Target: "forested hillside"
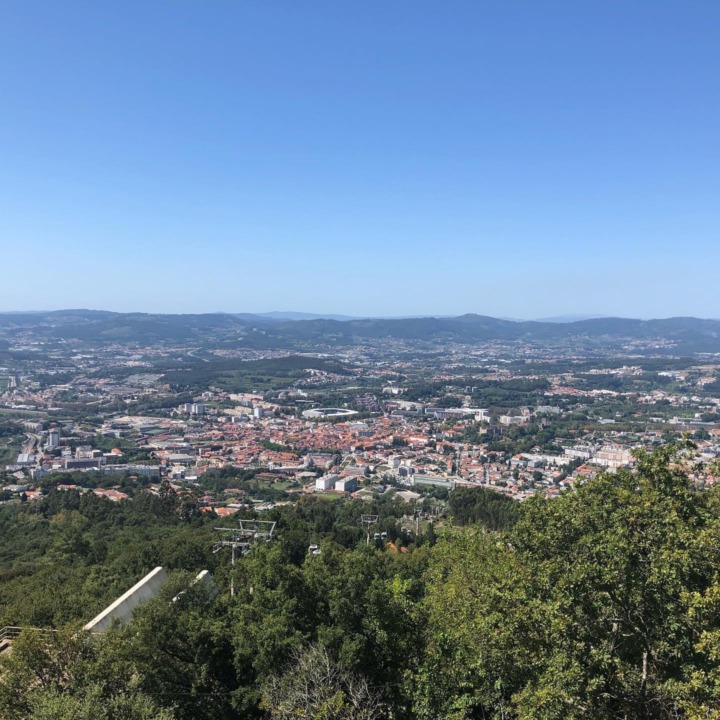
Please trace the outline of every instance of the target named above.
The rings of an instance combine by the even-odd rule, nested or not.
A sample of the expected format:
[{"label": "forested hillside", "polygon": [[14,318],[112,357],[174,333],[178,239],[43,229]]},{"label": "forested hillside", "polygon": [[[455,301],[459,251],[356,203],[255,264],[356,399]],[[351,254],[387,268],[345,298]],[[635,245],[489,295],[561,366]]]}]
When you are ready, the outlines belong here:
[{"label": "forested hillside", "polygon": [[146,345],[157,343],[190,343],[251,348],[317,348],[318,344],[341,347],[362,344],[370,340],[400,340],[407,341],[476,344],[489,341],[519,341],[553,345],[571,340],[575,348],[586,339],[621,347],[628,341],[650,341],[655,354],[660,351],[672,355],[717,352],[720,345],[720,320],[683,317],[647,320],[619,318],[598,318],[570,322],[514,321],[469,313],[456,317],[375,318],[338,320],[329,318],[299,319],[275,318],[244,313],[168,314],[124,313],[81,310],[62,310],[48,313],[0,313],[0,340],[31,336],[44,342],[71,340],[93,343],[124,343]]},{"label": "forested hillside", "polygon": [[[403,523],[415,510],[392,493],[375,502],[308,497],[262,516],[277,521],[277,541],[257,546],[234,566],[235,596],[231,598],[229,556],[211,553],[216,520],[166,489],[159,497],[141,490],[131,501],[114,504],[92,495],[53,491],[43,500],[0,508],[0,611],[2,623],[52,629],[60,632],[24,631],[0,660],[0,716],[9,720],[141,720],[261,718],[444,720],[497,719],[720,718],[720,491],[692,485],[681,449],[669,446],[639,458],[636,469],[607,473],[550,501],[536,496],[519,505],[482,488],[452,491],[448,516],[409,533]],[[170,570],[170,579],[159,595],[136,612],[133,622],[90,640],[78,628],[156,564]],[[376,528],[388,537],[368,544],[359,515],[371,512],[379,515]],[[194,575],[204,567],[213,571],[215,586],[190,585]],[[307,553],[310,544],[320,546],[320,554]]]}]

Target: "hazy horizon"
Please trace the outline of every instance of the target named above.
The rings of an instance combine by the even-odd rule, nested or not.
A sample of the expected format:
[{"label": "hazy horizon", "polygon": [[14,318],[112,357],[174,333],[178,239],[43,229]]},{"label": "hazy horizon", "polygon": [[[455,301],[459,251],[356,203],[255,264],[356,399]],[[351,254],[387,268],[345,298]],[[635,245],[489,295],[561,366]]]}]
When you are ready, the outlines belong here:
[{"label": "hazy horizon", "polygon": [[301,310],[258,310],[254,311],[240,310],[219,310],[171,312],[144,310],[140,309],[123,311],[94,307],[61,307],[55,308],[14,310],[0,309],[0,315],[13,314],[37,314],[78,311],[83,312],[106,312],[155,315],[203,315],[208,314],[274,316],[308,316],[284,319],[324,319],[357,320],[365,319],[392,320],[432,318],[453,318],[465,315],[475,315],[513,322],[572,322],[595,319],[624,319],[648,321],[684,317],[707,320],[716,320],[720,318],[710,316],[688,315],[653,315],[643,316],[617,315],[598,313],[560,313],[556,315],[525,317],[512,317],[504,315],[490,315],[484,312],[471,310],[454,314],[432,312],[425,314],[391,315],[387,313],[348,315],[336,312],[308,312]]}]

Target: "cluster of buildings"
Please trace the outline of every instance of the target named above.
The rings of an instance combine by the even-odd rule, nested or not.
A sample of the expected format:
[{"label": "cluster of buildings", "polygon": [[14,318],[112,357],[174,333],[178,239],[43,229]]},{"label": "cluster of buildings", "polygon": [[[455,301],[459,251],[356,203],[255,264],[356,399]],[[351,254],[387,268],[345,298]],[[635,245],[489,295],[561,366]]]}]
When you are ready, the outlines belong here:
[{"label": "cluster of buildings", "polygon": [[[551,496],[599,472],[633,466],[635,449],[648,448],[684,432],[698,434],[698,461],[707,464],[720,456],[720,399],[708,391],[717,380],[716,366],[649,372],[636,365],[559,371],[545,375],[525,373],[508,359],[506,345],[489,343],[482,348],[450,347],[442,360],[425,348],[417,348],[413,359],[402,342],[390,341],[381,345],[358,346],[346,359],[361,367],[352,378],[310,369],[305,377],[273,392],[230,392],[211,386],[197,393],[177,394],[151,366],[153,361],[188,348],[144,348],[141,353],[109,346],[103,355],[65,355],[76,371],[64,374],[61,366],[43,374],[13,373],[0,396],[0,407],[49,414],[47,418],[25,420],[26,439],[5,469],[5,492],[32,497],[33,485],[51,473],[87,471],[102,475],[128,474],[153,485],[165,479],[180,488],[191,488],[205,506],[223,514],[235,512],[247,500],[228,490],[219,493],[206,492],[214,476],[228,468],[252,475],[259,485],[278,488],[285,493],[341,493],[360,498],[392,488],[421,493],[432,487],[448,490],[461,484],[489,486],[521,500],[537,492]],[[481,407],[480,384],[459,384],[470,363],[481,364],[484,383],[546,380],[547,389],[526,406],[512,403],[499,408]],[[529,427],[556,428],[552,451],[546,442],[518,453],[510,441],[497,451],[498,438],[513,438]],[[419,377],[439,390],[431,398],[411,390]],[[342,389],[324,403],[318,400],[329,382]],[[545,352],[527,350],[527,361],[551,361]],[[106,377],[97,369],[121,364],[124,373]],[[122,500],[125,493],[116,488],[103,491],[110,500]],[[715,482],[710,473],[698,470],[697,482]],[[82,412],[98,414],[91,424],[77,419]],[[637,382],[645,382],[648,389],[634,389]],[[360,374],[365,383],[355,385]]]}]

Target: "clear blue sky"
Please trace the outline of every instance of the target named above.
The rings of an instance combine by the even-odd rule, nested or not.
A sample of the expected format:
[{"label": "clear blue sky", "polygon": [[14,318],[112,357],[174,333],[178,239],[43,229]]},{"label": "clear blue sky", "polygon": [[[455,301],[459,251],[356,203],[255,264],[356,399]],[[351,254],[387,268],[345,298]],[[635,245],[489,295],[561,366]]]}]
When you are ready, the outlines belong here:
[{"label": "clear blue sky", "polygon": [[467,312],[526,318],[588,312],[647,317],[689,314],[720,318],[720,2],[716,0],[524,0],[225,0],[46,0],[4,0],[0,19],[0,310],[70,308],[176,312],[293,310],[361,315],[456,314]]}]

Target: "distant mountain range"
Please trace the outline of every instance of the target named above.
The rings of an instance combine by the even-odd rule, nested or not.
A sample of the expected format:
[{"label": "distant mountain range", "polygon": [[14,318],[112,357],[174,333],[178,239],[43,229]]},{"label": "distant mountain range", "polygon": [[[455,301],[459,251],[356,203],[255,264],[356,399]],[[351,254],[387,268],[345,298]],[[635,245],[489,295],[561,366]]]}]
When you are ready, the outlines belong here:
[{"label": "distant mountain range", "polygon": [[472,314],[455,317],[430,317],[385,319],[377,318],[357,319],[344,316],[316,317],[301,313],[232,314],[226,313],[194,314],[163,314],[123,313],[79,309],[44,312],[0,313],[0,337],[8,341],[29,335],[49,339],[74,339],[92,342],[117,341],[144,344],[162,342],[229,344],[250,347],[311,347],[315,345],[350,346],[364,341],[381,339],[410,341],[478,343],[492,341],[519,341],[544,344],[596,343],[600,345],[623,345],[638,342],[657,352],[673,354],[720,353],[720,321],[687,317],[647,320],[604,317],[575,320],[568,318],[549,318],[543,321],[516,321]]}]

